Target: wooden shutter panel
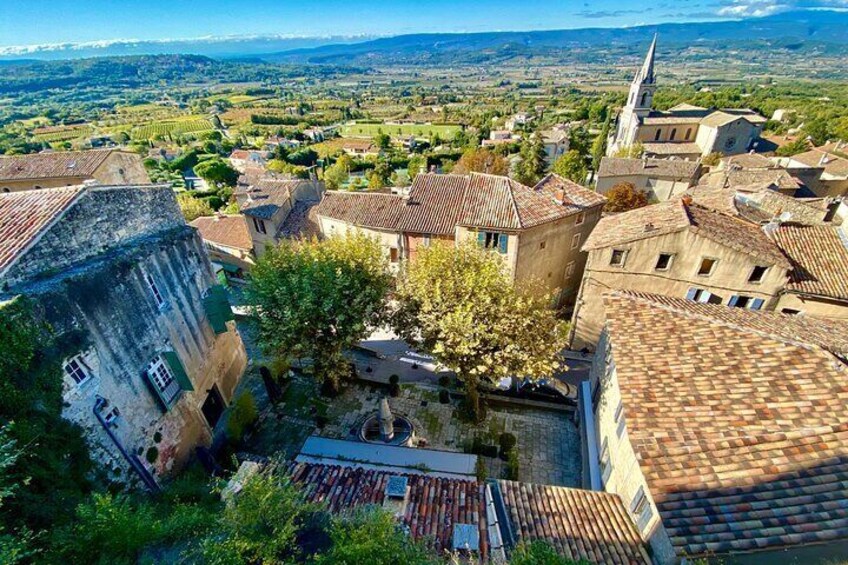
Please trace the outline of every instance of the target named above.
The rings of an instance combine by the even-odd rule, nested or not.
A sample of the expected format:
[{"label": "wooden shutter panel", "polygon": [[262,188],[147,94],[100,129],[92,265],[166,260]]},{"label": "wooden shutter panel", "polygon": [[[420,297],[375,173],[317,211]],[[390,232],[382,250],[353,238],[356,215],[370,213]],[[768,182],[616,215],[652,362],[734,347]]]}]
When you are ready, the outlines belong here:
[{"label": "wooden shutter panel", "polygon": [[484,247],[485,245],[485,240],[486,236],[485,232],[481,231],[477,233],[477,242],[480,247]]},{"label": "wooden shutter panel", "polygon": [[162,358],[164,359],[171,371],[175,379],[179,384],[182,390],[187,391],[193,391],[194,388],[186,372],[184,367],[175,351],[166,351],[161,353]]},{"label": "wooden shutter panel", "polygon": [[506,254],[508,250],[508,234],[499,234],[499,239],[498,243],[499,247],[499,252],[502,254]]},{"label": "wooden shutter panel", "polygon": [[737,295],[732,295],[728,303],[728,306],[733,307],[735,307],[739,300],[739,296]]},{"label": "wooden shutter panel", "polygon": [[228,330],[226,322],[234,319],[234,317],[225,288],[221,285],[215,285],[208,289],[203,299],[203,307],[212,328],[216,334],[226,333]]},{"label": "wooden shutter panel", "polygon": [[761,310],[764,304],[764,300],[762,299],[754,299],[751,308],[753,310]]},{"label": "wooden shutter panel", "polygon": [[688,290],[686,297],[686,299],[690,300],[694,300],[695,297],[697,293],[698,289],[693,287]]}]

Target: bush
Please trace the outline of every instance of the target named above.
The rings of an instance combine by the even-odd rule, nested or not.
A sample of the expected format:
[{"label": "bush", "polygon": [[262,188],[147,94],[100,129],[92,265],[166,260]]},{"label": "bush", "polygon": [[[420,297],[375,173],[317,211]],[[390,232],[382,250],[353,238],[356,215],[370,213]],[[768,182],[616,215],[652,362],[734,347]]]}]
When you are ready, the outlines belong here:
[{"label": "bush", "polygon": [[438,382],[440,386],[444,387],[448,387],[450,384],[450,378],[446,375],[444,375],[439,378]]},{"label": "bush", "polygon": [[439,391],[439,402],[443,404],[448,404],[450,401],[450,395],[448,391],[443,389]]},{"label": "bush", "polygon": [[328,422],[328,418],[325,416],[321,415],[317,415],[315,418],[315,422],[316,426],[320,429],[322,429],[326,426]]},{"label": "bush", "polygon": [[392,374],[389,378],[389,383],[392,384],[398,384],[399,382],[399,376],[396,374]]},{"label": "bush", "polygon": [[475,464],[475,471],[476,477],[479,482],[484,482],[487,478],[487,473],[485,465],[482,459],[478,457]]},{"label": "bush", "polygon": [[391,397],[398,397],[400,394],[401,388],[400,390],[400,385],[397,383],[392,383],[389,387],[389,393]]},{"label": "bush", "polygon": [[241,440],[248,429],[255,423],[258,418],[258,411],[255,400],[251,392],[246,391],[237,398],[230,410],[229,418],[226,427],[227,434],[232,440],[237,442]]},{"label": "bush", "polygon": [[517,443],[517,439],[515,435],[508,433],[504,432],[499,436],[499,440],[500,452],[502,458],[505,458],[507,454],[510,450],[514,449]]},{"label": "bush", "polygon": [[506,470],[506,477],[508,480],[512,480],[516,481],[519,480],[519,463],[518,452],[516,449],[512,449],[509,453],[507,461]]}]

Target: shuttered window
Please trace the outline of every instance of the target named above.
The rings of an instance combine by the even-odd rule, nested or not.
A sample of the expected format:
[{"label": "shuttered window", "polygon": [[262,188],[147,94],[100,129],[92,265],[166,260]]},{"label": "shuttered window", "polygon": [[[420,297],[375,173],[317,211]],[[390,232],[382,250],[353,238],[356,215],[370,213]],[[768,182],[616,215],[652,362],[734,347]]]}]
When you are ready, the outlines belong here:
[{"label": "shuttered window", "polygon": [[216,285],[209,288],[206,292],[203,298],[203,307],[210,324],[214,332],[219,335],[228,331],[227,322],[233,320],[234,316],[231,308],[226,290],[222,285]]},{"label": "shuttered window", "polygon": [[508,234],[493,232],[481,231],[477,233],[477,241],[479,246],[488,249],[497,249],[499,253],[504,254],[508,253]]},{"label": "shuttered window", "polygon": [[194,389],[182,363],[176,353],[172,351],[166,351],[155,357],[147,366],[144,373],[151,387],[166,410],[174,404],[182,391],[193,391]]}]

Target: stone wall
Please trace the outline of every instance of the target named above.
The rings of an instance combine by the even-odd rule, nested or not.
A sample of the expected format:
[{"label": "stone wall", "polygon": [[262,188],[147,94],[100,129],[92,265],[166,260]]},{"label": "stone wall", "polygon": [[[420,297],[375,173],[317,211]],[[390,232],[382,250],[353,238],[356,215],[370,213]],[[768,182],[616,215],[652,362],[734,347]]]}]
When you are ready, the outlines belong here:
[{"label": "stone wall", "polygon": [[132,153],[121,152],[115,151],[110,154],[97,170],[93,173],[93,178],[103,185],[146,184],[151,182],[142,161],[139,155]]},{"label": "stone wall", "polygon": [[[90,378],[79,384],[63,373],[64,416],[82,427],[91,448],[93,458],[117,480],[133,480],[131,469],[92,413],[98,396],[108,401],[101,414],[117,414],[111,428],[128,451],[135,454],[158,476],[182,467],[198,444],[209,444],[213,432],[200,409],[214,385],[227,405],[247,363],[244,346],[233,321],[224,333],[215,335],[201,303],[205,290],[217,283],[199,235],[183,221],[170,188],[130,187],[119,190],[90,188],[20,261],[37,275],[10,288],[8,294],[24,294],[36,300],[44,316],[58,334],[78,332],[82,337],[78,353]],[[176,353],[194,390],[183,390],[169,408],[164,408],[144,371],[153,358],[168,350]],[[152,280],[164,303],[160,305],[146,276]],[[51,270],[51,262],[64,268]]]}]

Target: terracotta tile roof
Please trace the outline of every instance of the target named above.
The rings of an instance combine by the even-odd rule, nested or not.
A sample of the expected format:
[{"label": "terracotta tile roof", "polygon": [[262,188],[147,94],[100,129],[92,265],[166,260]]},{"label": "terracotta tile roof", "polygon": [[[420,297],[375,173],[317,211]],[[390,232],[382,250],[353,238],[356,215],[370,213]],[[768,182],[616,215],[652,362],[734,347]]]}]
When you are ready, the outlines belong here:
[{"label": "terracotta tile roof", "polygon": [[[484,486],[474,481],[441,478],[425,475],[410,474],[404,475],[408,481],[408,500],[401,519],[414,538],[429,541],[437,551],[452,550],[453,524],[473,524],[478,526],[481,545],[481,555],[486,556],[488,552],[488,536],[486,522]],[[386,500],[385,490],[390,477],[398,475],[356,467],[348,467],[303,463],[292,463],[288,469],[293,482],[303,487],[307,498],[310,502],[325,503],[331,512],[339,512],[361,505],[382,505]]]},{"label": "terracotta tile roof", "polygon": [[263,219],[270,219],[290,198],[292,193],[300,184],[308,181],[297,179],[280,179],[262,178],[246,190],[236,193],[250,195],[250,201],[242,203],[241,210],[244,214]]},{"label": "terracotta tile roof", "polygon": [[342,221],[356,226],[381,230],[397,231],[405,205],[405,198],[399,195],[380,193],[345,192],[327,191],[315,210],[317,215]]},{"label": "terracotta tile roof", "polygon": [[402,232],[453,235],[462,215],[462,207],[469,182],[469,177],[460,175],[438,175],[437,174],[418,174],[413,181],[402,218],[398,226]]},{"label": "terracotta tile roof", "polygon": [[848,158],[843,157],[834,153],[823,150],[825,148],[817,148],[788,158],[813,168],[822,167],[824,168],[825,173],[839,177],[848,176]]},{"label": "terracotta tile roof", "polygon": [[402,232],[414,233],[453,234],[457,225],[473,227],[512,230],[521,230],[566,217],[586,209],[603,204],[605,200],[603,196],[555,175],[548,175],[532,189],[507,177],[476,173],[467,176],[424,174],[415,177],[399,226]]},{"label": "terracotta tile roof", "polygon": [[754,153],[745,153],[726,157],[721,159],[725,167],[729,167],[735,165],[744,169],[768,169],[777,167],[770,159],[760,154]]},{"label": "terracotta tile roof", "polygon": [[732,188],[757,184],[768,185],[780,190],[793,191],[800,189],[802,184],[783,169],[771,168],[773,169],[724,169],[711,172],[705,175],[700,179],[699,184],[719,188],[723,187]]},{"label": "terracotta tile roof", "polygon": [[598,173],[599,177],[643,175],[658,178],[669,178],[686,180],[693,179],[701,168],[698,162],[675,159],[650,159],[602,157]]},{"label": "terracotta tile roof", "polygon": [[190,222],[193,227],[197,228],[204,240],[224,246],[244,250],[251,250],[253,245],[244,216],[239,214],[235,215],[201,216]]},{"label": "terracotta tile roof", "polygon": [[784,225],[774,232],[774,240],[793,264],[787,289],[793,292],[821,296],[843,300],[848,300],[848,235],[842,227]]},{"label": "terracotta tile roof", "polygon": [[114,150],[92,150],[88,151],[52,152],[4,157],[0,157],[0,181],[7,180],[31,180],[47,178],[73,178],[91,176],[109,156]]},{"label": "terracotta tile roof", "polygon": [[[673,545],[681,555],[761,550],[848,537],[848,410],[848,366],[803,333],[788,338],[784,326],[788,316],[690,303],[615,293],[605,296],[607,325],[623,403],[628,436]],[[756,331],[727,317],[729,309],[736,321],[749,317],[769,332]],[[833,323],[809,319],[804,321],[812,328],[821,323],[820,335],[833,330]]]},{"label": "terracotta tile roof", "polygon": [[723,188],[695,187],[688,190],[697,204],[727,214],[739,216],[755,223],[764,223],[785,213],[790,214],[790,222],[808,225],[825,225],[824,218],[827,212],[827,208],[789,196],[773,190],[767,186],[754,184],[727,189]]},{"label": "terracotta tile roof", "polygon": [[321,238],[321,233],[320,226],[316,212],[318,202],[308,201],[296,202],[294,206],[280,226],[277,233],[277,238],[298,239],[304,239]]},{"label": "terracotta tile roof", "polygon": [[647,554],[633,522],[620,498],[614,494],[570,488],[504,481],[497,481],[514,531],[518,536],[520,541],[529,542],[537,540],[544,540],[553,546],[559,554],[570,560],[609,564],[651,564],[651,559]]},{"label": "terracotta tile roof", "polygon": [[790,266],[783,254],[758,225],[734,216],[717,211],[696,203],[685,205],[682,199],[675,199],[602,218],[590,235],[583,248],[586,251],[617,245],[621,245],[686,229],[691,229],[697,234],[730,248],[787,268]]},{"label": "terracotta tile roof", "polygon": [[376,152],[377,148],[370,139],[345,138],[342,143],[342,148],[354,151],[367,152]]},{"label": "terracotta tile roof", "polygon": [[71,205],[86,188],[82,186],[43,189],[0,194],[0,275],[49,224]]},{"label": "terracotta tile roof", "polygon": [[643,144],[644,154],[649,155],[700,155],[702,152],[701,148],[694,142],[685,143],[663,142],[649,142]]}]

